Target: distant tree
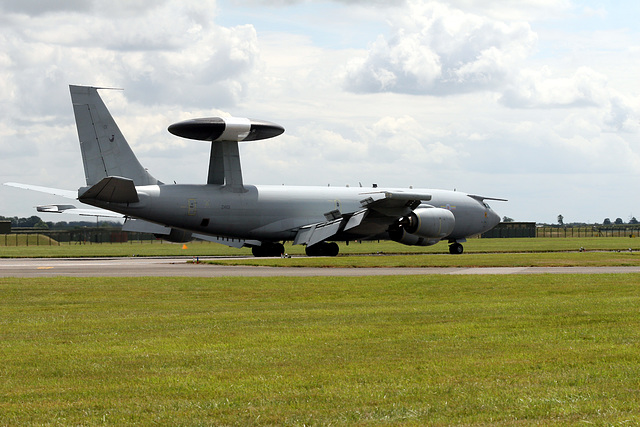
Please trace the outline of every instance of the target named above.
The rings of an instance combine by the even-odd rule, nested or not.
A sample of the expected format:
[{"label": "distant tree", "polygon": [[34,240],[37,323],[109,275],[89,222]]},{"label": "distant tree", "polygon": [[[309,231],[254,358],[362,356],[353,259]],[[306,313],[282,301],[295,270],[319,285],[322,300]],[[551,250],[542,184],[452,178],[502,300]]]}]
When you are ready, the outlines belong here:
[{"label": "distant tree", "polygon": [[502,220],[502,222],[506,223],[510,222],[514,222],[514,219],[506,216],[504,216]]},{"label": "distant tree", "polygon": [[49,229],[49,227],[47,223],[42,220],[38,221],[40,222],[35,223],[33,227],[36,228],[45,229]]},{"label": "distant tree", "polygon": [[631,217],[630,221],[629,219],[629,224],[633,224],[635,225],[639,223],[637,219],[635,217]]},{"label": "distant tree", "polygon": [[[0,216],[0,220],[7,220],[11,221],[13,227],[42,228],[59,230],[64,229],[91,228],[96,227],[96,221],[80,221],[70,222],[62,221],[58,222],[44,221],[38,216],[33,216],[28,218],[8,217]],[[122,224],[114,221],[100,221],[98,225],[99,227],[114,228],[120,228]]]},{"label": "distant tree", "polygon": [[624,224],[623,220],[620,218],[615,218],[617,219],[613,222],[618,225]]},{"label": "distant tree", "polygon": [[603,225],[611,225],[611,221],[610,218],[605,218],[603,222]]},{"label": "distant tree", "polygon": [[[36,216],[32,216],[28,218],[19,218],[17,222],[16,227],[26,227],[30,228],[35,227],[39,227],[44,224],[40,217]],[[46,228],[46,223],[45,226]]]},{"label": "distant tree", "polygon": [[564,225],[564,219],[563,215],[558,215],[557,220],[558,224],[560,225]]}]

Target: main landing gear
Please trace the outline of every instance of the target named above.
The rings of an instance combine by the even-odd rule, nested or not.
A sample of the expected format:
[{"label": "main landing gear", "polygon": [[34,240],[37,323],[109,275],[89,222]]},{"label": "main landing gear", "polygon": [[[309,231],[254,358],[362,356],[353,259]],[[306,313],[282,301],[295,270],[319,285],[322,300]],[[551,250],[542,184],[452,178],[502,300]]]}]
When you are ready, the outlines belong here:
[{"label": "main landing gear", "polygon": [[[284,245],[280,243],[268,242],[263,242],[261,246],[252,246],[252,254],[256,257],[281,257],[285,252]],[[333,242],[320,242],[310,246],[306,246],[305,251],[307,256],[337,256],[339,252],[339,247],[337,243]]]},{"label": "main landing gear", "polygon": [[252,254],[257,257],[278,257],[282,256],[285,252],[284,244],[279,243],[265,242],[260,246],[252,246]]},{"label": "main landing gear", "polygon": [[457,255],[462,254],[464,249],[462,244],[455,242],[449,246],[449,250],[450,254]]},{"label": "main landing gear", "polygon": [[307,256],[337,256],[339,252],[339,247],[337,243],[333,242],[320,242],[310,246],[306,246],[305,251]]}]

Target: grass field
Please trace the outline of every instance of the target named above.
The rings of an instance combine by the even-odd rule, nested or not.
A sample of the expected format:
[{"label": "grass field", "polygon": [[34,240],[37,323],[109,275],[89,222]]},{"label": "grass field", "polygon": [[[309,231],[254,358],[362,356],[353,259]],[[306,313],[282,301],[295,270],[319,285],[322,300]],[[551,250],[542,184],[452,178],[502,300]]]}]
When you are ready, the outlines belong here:
[{"label": "grass field", "polygon": [[208,264],[223,265],[236,265],[282,267],[351,268],[368,268],[385,267],[389,268],[408,267],[424,268],[429,267],[576,267],[616,266],[640,266],[640,252],[608,252],[589,252],[585,253],[573,252],[517,253],[473,253],[464,255],[436,254],[423,254],[378,256],[374,255],[364,256],[346,256],[334,258],[326,257],[266,258],[219,259],[201,261]]},{"label": "grass field", "polygon": [[640,423],[640,275],[449,276],[336,278],[116,279],[0,279],[0,425],[113,425],[130,424],[193,425],[325,425],[364,424],[411,425],[635,425]]},{"label": "grass field", "polygon": [[[128,242],[129,243],[75,244],[48,245],[48,240],[39,240],[40,244],[35,243],[35,236],[31,236],[29,247],[20,239],[21,244],[15,246],[15,235],[10,235],[6,240],[8,246],[4,246],[4,235],[0,235],[0,257],[91,257],[116,256],[250,256],[252,251],[248,248],[236,249],[213,243],[199,241],[187,243],[187,249],[182,249],[183,245],[156,241],[152,243]],[[605,251],[626,251],[630,249],[640,252],[640,238],[616,237],[587,237],[582,238],[520,238],[498,239],[471,239],[464,244],[465,254],[484,253],[538,253],[563,251],[568,252],[577,252],[581,248],[590,251],[596,250]],[[408,246],[393,242],[383,241],[345,244],[340,243],[340,253],[344,255],[357,254],[448,254],[448,246],[445,241],[429,247]],[[285,246],[287,253],[294,255],[304,254],[304,246],[294,246],[289,243]]]}]

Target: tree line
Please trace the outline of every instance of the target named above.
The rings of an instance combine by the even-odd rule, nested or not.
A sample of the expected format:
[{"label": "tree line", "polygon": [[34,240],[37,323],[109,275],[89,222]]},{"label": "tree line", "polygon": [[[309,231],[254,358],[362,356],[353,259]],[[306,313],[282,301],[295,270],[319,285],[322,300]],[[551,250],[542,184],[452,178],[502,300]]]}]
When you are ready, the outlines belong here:
[{"label": "tree line", "polygon": [[[610,218],[609,219],[608,217],[603,220],[602,225],[623,225],[626,223],[621,219],[623,218],[617,218],[612,222]],[[560,225],[565,225],[564,223],[564,219],[563,215],[559,214],[557,218],[557,223]],[[632,216],[629,221],[628,224],[632,225],[636,225],[640,223],[639,222],[636,218]]]},{"label": "tree line", "polygon": [[[577,225],[581,226],[590,225],[622,225],[627,224],[632,225],[636,225],[640,224],[640,222],[636,218],[632,216],[626,224],[622,218],[617,218],[613,221],[609,218],[605,218],[601,224],[597,223],[593,224],[579,223],[571,223],[565,224],[563,215],[558,215],[557,220],[557,224],[561,226],[566,225],[570,225],[574,226]],[[501,219],[503,223],[515,222],[515,219],[505,216]]]},{"label": "tree line", "polygon": [[39,217],[35,215],[27,218],[9,217],[0,216],[0,221],[10,221],[12,228],[33,228],[53,230],[64,230],[81,228],[106,227],[120,227],[122,223],[111,221],[101,221],[97,223],[94,221],[71,221],[69,222],[65,221],[55,222],[49,221],[45,222]]}]

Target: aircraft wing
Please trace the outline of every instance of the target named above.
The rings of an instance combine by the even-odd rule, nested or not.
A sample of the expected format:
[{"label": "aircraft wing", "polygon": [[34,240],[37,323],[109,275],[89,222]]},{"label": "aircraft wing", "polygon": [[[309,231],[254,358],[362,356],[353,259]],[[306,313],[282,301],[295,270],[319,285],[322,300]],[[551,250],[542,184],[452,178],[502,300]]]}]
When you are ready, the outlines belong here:
[{"label": "aircraft wing", "polygon": [[[122,231],[150,233],[156,235],[169,236],[173,228],[140,219],[132,218],[127,218],[122,228]],[[211,242],[222,244],[230,247],[241,248],[247,245],[252,246],[259,246],[261,242],[253,240],[237,239],[196,233],[192,233],[192,237]]]},{"label": "aircraft wing", "polygon": [[327,221],[304,226],[299,229],[294,240],[293,245],[302,244],[310,246],[330,238],[338,233],[347,231],[367,223],[367,218],[388,224],[411,213],[423,201],[431,200],[431,195],[396,191],[376,191],[362,194],[364,198],[360,202],[362,209],[348,214],[341,214],[337,211],[326,214]]}]

